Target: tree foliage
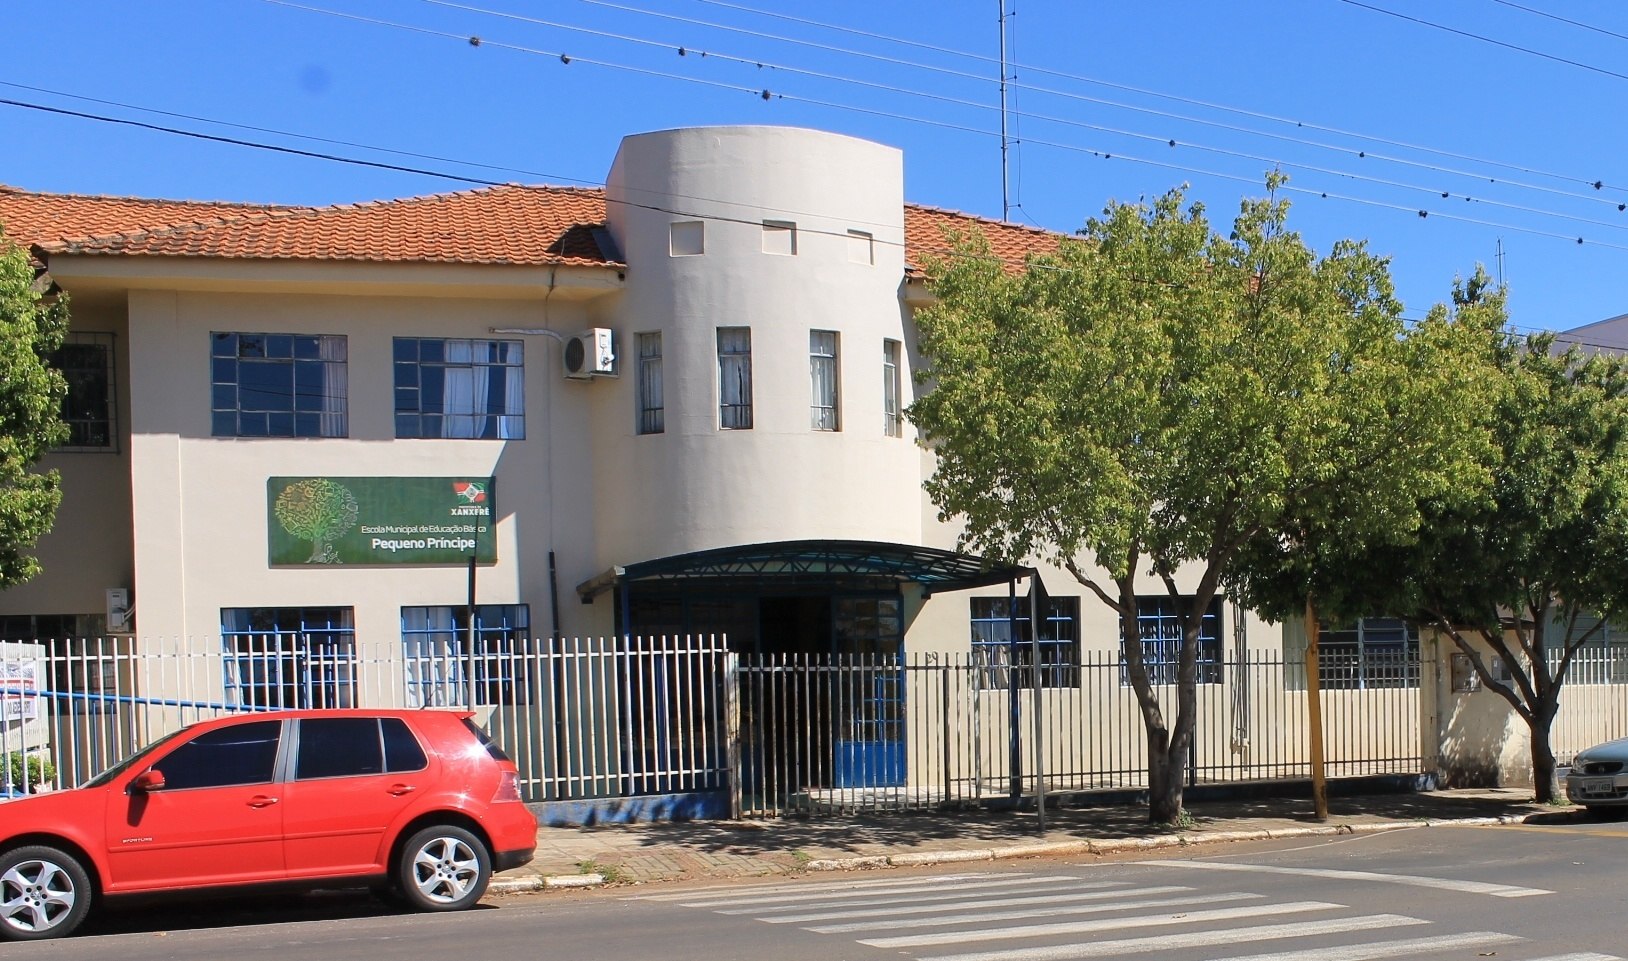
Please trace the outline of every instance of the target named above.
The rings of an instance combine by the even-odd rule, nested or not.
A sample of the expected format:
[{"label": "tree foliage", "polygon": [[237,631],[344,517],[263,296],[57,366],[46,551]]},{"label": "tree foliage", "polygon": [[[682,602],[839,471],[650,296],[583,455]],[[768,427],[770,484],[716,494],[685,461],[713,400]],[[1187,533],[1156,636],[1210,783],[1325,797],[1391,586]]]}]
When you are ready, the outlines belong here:
[{"label": "tree foliage", "polygon": [[[1628,453],[1628,368],[1617,355],[1555,350],[1553,335],[1516,336],[1506,333],[1505,299],[1479,275],[1454,289],[1458,313],[1479,313],[1493,319],[1484,343],[1497,386],[1483,412],[1483,425],[1493,442],[1486,461],[1492,482],[1483,497],[1428,500],[1423,534],[1413,548],[1378,559],[1378,563],[1409,572],[1405,585],[1419,619],[1440,629],[1470,660],[1484,684],[1504,698],[1529,726],[1535,791],[1540,802],[1556,796],[1555,760],[1549,737],[1560,693],[1582,648],[1600,640],[1607,623],[1628,624]],[[1495,655],[1506,671],[1495,671],[1486,653]]]},{"label": "tree foliage", "polygon": [[[926,487],[944,518],[961,520],[963,546],[1008,560],[1039,559],[1062,567],[1120,616],[1124,636],[1137,637],[1138,592],[1151,584],[1170,598],[1183,624],[1173,713],[1151,681],[1140,643],[1124,646],[1125,665],[1148,733],[1151,819],[1171,822],[1181,813],[1181,770],[1195,725],[1198,637],[1200,620],[1247,550],[1264,538],[1322,525],[1333,510],[1356,510],[1346,529],[1366,537],[1417,529],[1419,496],[1450,487],[1459,406],[1434,403],[1438,379],[1405,333],[1384,259],[1347,240],[1320,259],[1286,226],[1287,204],[1272,198],[1244,201],[1228,237],[1212,229],[1201,208],[1173,190],[1150,205],[1114,204],[1056,253],[1011,271],[976,237],[929,270],[937,302],[916,316],[932,388],[909,411],[938,459]],[[1422,449],[1434,445],[1448,455],[1435,462]]]},{"label": "tree foliage", "polygon": [[42,455],[67,440],[67,429],[60,419],[60,408],[66,392],[65,379],[48,362],[65,337],[69,317],[65,298],[48,297],[40,288],[28,256],[0,234],[0,588],[25,582],[40,572],[39,560],[31,553],[41,536],[50,530],[62,497],[58,472],[34,470]]}]

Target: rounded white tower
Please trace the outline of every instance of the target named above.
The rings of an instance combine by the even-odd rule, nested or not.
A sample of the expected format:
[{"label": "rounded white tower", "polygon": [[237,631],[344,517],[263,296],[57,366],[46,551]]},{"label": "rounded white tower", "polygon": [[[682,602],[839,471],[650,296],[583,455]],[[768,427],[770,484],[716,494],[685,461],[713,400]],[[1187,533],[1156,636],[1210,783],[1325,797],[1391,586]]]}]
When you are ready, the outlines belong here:
[{"label": "rounded white tower", "polygon": [[902,154],[894,148],[826,132],[776,127],[717,127],[663,131],[624,138],[606,189],[609,228],[628,267],[625,291],[603,319],[619,339],[617,402],[596,406],[594,423],[595,519],[602,563],[617,564],[725,546],[814,538],[920,543],[920,453],[894,416],[910,398],[905,341]]}]

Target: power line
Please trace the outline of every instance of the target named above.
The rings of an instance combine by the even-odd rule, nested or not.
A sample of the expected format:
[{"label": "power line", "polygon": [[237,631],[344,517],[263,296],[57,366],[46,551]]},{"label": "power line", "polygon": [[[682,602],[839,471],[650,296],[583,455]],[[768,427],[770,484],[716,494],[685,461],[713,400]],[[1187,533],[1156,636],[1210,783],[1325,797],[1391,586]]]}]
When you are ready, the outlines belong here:
[{"label": "power line", "polygon": [[[682,56],[694,52],[701,56],[837,82],[979,110],[999,110],[996,106],[970,100],[793,66],[750,57],[695,49],[687,45],[595,29],[447,0],[423,0],[430,4],[478,14],[571,31],[671,51],[675,50]],[[1084,122],[1068,118],[1030,113],[1026,115],[1032,119],[1140,140],[1183,147],[1273,166],[1284,167],[1377,184],[1383,186],[1448,198],[1456,192],[1433,187],[1374,177],[1358,173],[1185,141],[1179,141],[1166,135],[1156,135]],[[1458,193],[1466,201],[1615,230],[1628,229],[1628,225],[1611,223],[1551,210]],[[583,0],[594,5],[708,26],[718,25],[673,15],[654,13],[606,0]],[[837,109],[858,109],[844,104],[814,100],[781,92],[773,95],[785,99],[817,103]],[[266,0],[271,3],[345,17],[350,15],[280,0]],[[893,118],[935,123],[923,118],[894,114],[884,114]],[[1439,172],[1468,176],[1474,175],[1438,167],[1430,167]],[[950,128],[983,134],[988,132],[951,124]],[[390,22],[371,18],[355,18],[382,25],[395,25]],[[1328,146],[1296,138],[1299,144],[1323,147]],[[1052,142],[1034,141],[1068,149],[1072,147]],[[527,50],[512,44],[499,44],[511,49]],[[1628,204],[1617,204],[1618,211],[1628,208]],[[1088,148],[1091,153],[1107,152]],[[766,34],[772,39],[783,39]],[[1600,202],[1600,198],[1587,198]]]},{"label": "power line", "polygon": [[[1106,88],[1295,127],[1359,139],[1388,146],[1569,182],[1600,191],[1606,186],[1599,178],[1579,177],[1392,139],[1385,137],[1144,88],[1030,64],[1013,63],[1014,68]],[[982,54],[907,39],[720,0],[695,0],[695,2],[972,60],[988,64],[999,62]],[[796,39],[666,14],[602,0],[580,0],[580,2],[736,32],[918,68],[977,78],[977,75]],[[1024,84],[1025,89],[1133,110],[1145,110],[1139,107]],[[1261,131],[1226,127],[1263,136],[1275,136]],[[1194,118],[1181,118],[1196,123],[1215,123]],[[1407,162],[1396,158],[1385,158],[1394,162]]]},{"label": "power line", "polygon": [[1340,0],[1340,2],[1416,24],[1507,49],[1619,79],[1628,80],[1628,75],[1579,61],[1573,60],[1493,38],[1393,11],[1356,0]]},{"label": "power line", "polygon": [[1563,17],[1553,13],[1526,6],[1506,0],[1492,0],[1492,2],[1538,16],[1605,35],[1617,39],[1628,40],[1628,35],[1614,32],[1592,24]]},{"label": "power line", "polygon": [[[0,99],[1,104],[101,122],[105,122],[235,146],[259,149],[327,161],[422,175],[483,186],[505,186],[503,182],[487,180],[447,172],[389,164],[227,137],[119,118],[110,117],[8,99]],[[673,215],[712,221],[757,226],[759,222],[605,197],[606,202]],[[1021,261],[984,253],[977,258],[998,264],[1049,270],[1065,270],[1069,268]],[[1559,333],[1555,335],[1558,341],[1602,349],[1623,350],[1623,346],[1593,343]],[[925,248],[921,252],[931,255],[966,254],[954,248]],[[799,227],[813,234],[847,238],[846,232]],[[1338,198],[1401,210],[1406,208],[1355,198]],[[874,238],[874,242],[904,248],[905,242]],[[1551,333],[1510,324],[1512,330]],[[1615,249],[1628,250],[1628,246],[1604,244]],[[1297,190],[1289,184],[1278,189]],[[1317,191],[1301,189],[1302,193],[1313,194]],[[315,211],[321,208],[292,208]],[[1568,239],[1556,234],[1543,235]],[[1466,220],[1480,225],[1483,221]],[[1145,160],[1159,166],[1170,166]]]},{"label": "power line", "polygon": [[[430,169],[367,160],[207,134],[171,127],[6,99],[1,103],[194,138],[356,165],[434,177],[478,185],[497,185],[498,181]],[[1424,210],[1374,200],[1289,185],[1283,189],[1297,193],[1450,220],[1584,243],[1584,238],[1525,227]],[[1117,159],[1224,180],[1257,183],[1251,178],[1073,145],[1035,139],[1035,143],[1109,159]],[[990,132],[966,126],[841,103],[764,91],[765,99],[784,99],[988,136]],[[383,20],[325,10],[280,0],[267,0],[282,5],[388,27],[397,27],[463,42],[469,40],[464,35],[399,24]],[[752,89],[605,61],[582,59],[585,63],[757,94]],[[558,58],[565,64],[575,58],[512,44],[492,42],[493,46]],[[678,211],[654,205],[630,204],[677,215],[700,216],[690,211]],[[1628,250],[1620,245],[1590,241],[1598,246]],[[741,219],[714,216],[710,219],[756,223]]]}]

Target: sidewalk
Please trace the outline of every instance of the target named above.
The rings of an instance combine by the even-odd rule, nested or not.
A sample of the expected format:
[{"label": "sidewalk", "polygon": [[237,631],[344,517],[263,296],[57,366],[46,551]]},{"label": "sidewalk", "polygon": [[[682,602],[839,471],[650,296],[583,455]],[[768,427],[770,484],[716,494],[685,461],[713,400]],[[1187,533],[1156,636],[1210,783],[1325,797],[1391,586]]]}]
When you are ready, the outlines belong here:
[{"label": "sidewalk", "polygon": [[1039,834],[1034,812],[980,811],[814,819],[788,818],[763,821],[703,821],[539,828],[537,856],[531,864],[496,875],[490,889],[495,894],[615,883],[735,878],[1046,855],[1094,854],[1208,842],[1364,832],[1445,824],[1562,823],[1582,816],[1577,808],[1533,804],[1529,788],[1332,797],[1328,822],[1315,822],[1309,799],[1277,798],[1193,803],[1188,809],[1194,824],[1175,833],[1148,825],[1144,806],[1047,809],[1045,834]]}]

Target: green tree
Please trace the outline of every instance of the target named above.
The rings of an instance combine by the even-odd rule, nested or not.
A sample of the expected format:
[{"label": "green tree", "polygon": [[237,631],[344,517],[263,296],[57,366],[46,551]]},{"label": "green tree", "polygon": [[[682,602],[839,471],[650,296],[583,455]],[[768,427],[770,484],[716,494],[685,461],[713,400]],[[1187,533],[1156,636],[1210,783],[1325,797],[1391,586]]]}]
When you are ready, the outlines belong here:
[{"label": "green tree", "polygon": [[930,270],[937,302],[916,317],[932,389],[909,409],[938,458],[927,488],[944,518],[963,521],[962,545],[1005,559],[1037,558],[1059,565],[1120,616],[1122,637],[1138,638],[1139,588],[1150,576],[1175,607],[1183,630],[1173,693],[1148,666],[1141,643],[1123,645],[1126,671],[1138,699],[1148,747],[1150,819],[1170,823],[1181,814],[1183,763],[1195,732],[1199,624],[1240,556],[1258,537],[1316,523],[1296,520],[1292,512],[1325,509],[1338,498],[1306,496],[1306,490],[1361,483],[1363,510],[1374,526],[1415,527],[1420,483],[1418,444],[1447,439],[1438,418],[1408,419],[1420,392],[1385,261],[1355,242],[1342,242],[1321,260],[1286,226],[1287,204],[1274,198],[1244,201],[1228,238],[1212,230],[1199,204],[1185,210],[1178,190],[1148,205],[1115,204],[1052,257],[1035,259],[1022,271],[1007,270],[977,238]]},{"label": "green tree", "polygon": [[66,298],[46,294],[26,253],[0,235],[0,588],[25,582],[41,571],[38,559],[31,553],[41,536],[51,529],[61,498],[59,473],[33,469],[45,453],[67,440],[67,429],[60,419],[60,409],[67,390],[63,376],[48,365],[51,356],[63,342],[68,322]]},{"label": "green tree", "polygon": [[[1486,497],[1427,501],[1421,537],[1411,549],[1389,553],[1378,562],[1411,572],[1405,586],[1414,593],[1412,609],[1467,655],[1484,685],[1505,699],[1529,727],[1534,790],[1540,803],[1557,798],[1556,765],[1550,734],[1562,691],[1580,649],[1601,639],[1605,625],[1628,623],[1628,453],[1628,369],[1619,356],[1555,350],[1553,335],[1518,336],[1505,332],[1505,298],[1479,275],[1454,290],[1459,313],[1476,311],[1499,321],[1487,342],[1499,387],[1484,416],[1494,444],[1489,459],[1491,486]],[[1494,671],[1488,652],[1501,662],[1504,672]]]},{"label": "green tree", "polygon": [[359,507],[354,495],[346,487],[325,478],[309,478],[289,485],[279,494],[273,509],[280,524],[289,534],[313,542],[313,551],[305,563],[338,563],[339,559],[333,543],[356,523]]}]

